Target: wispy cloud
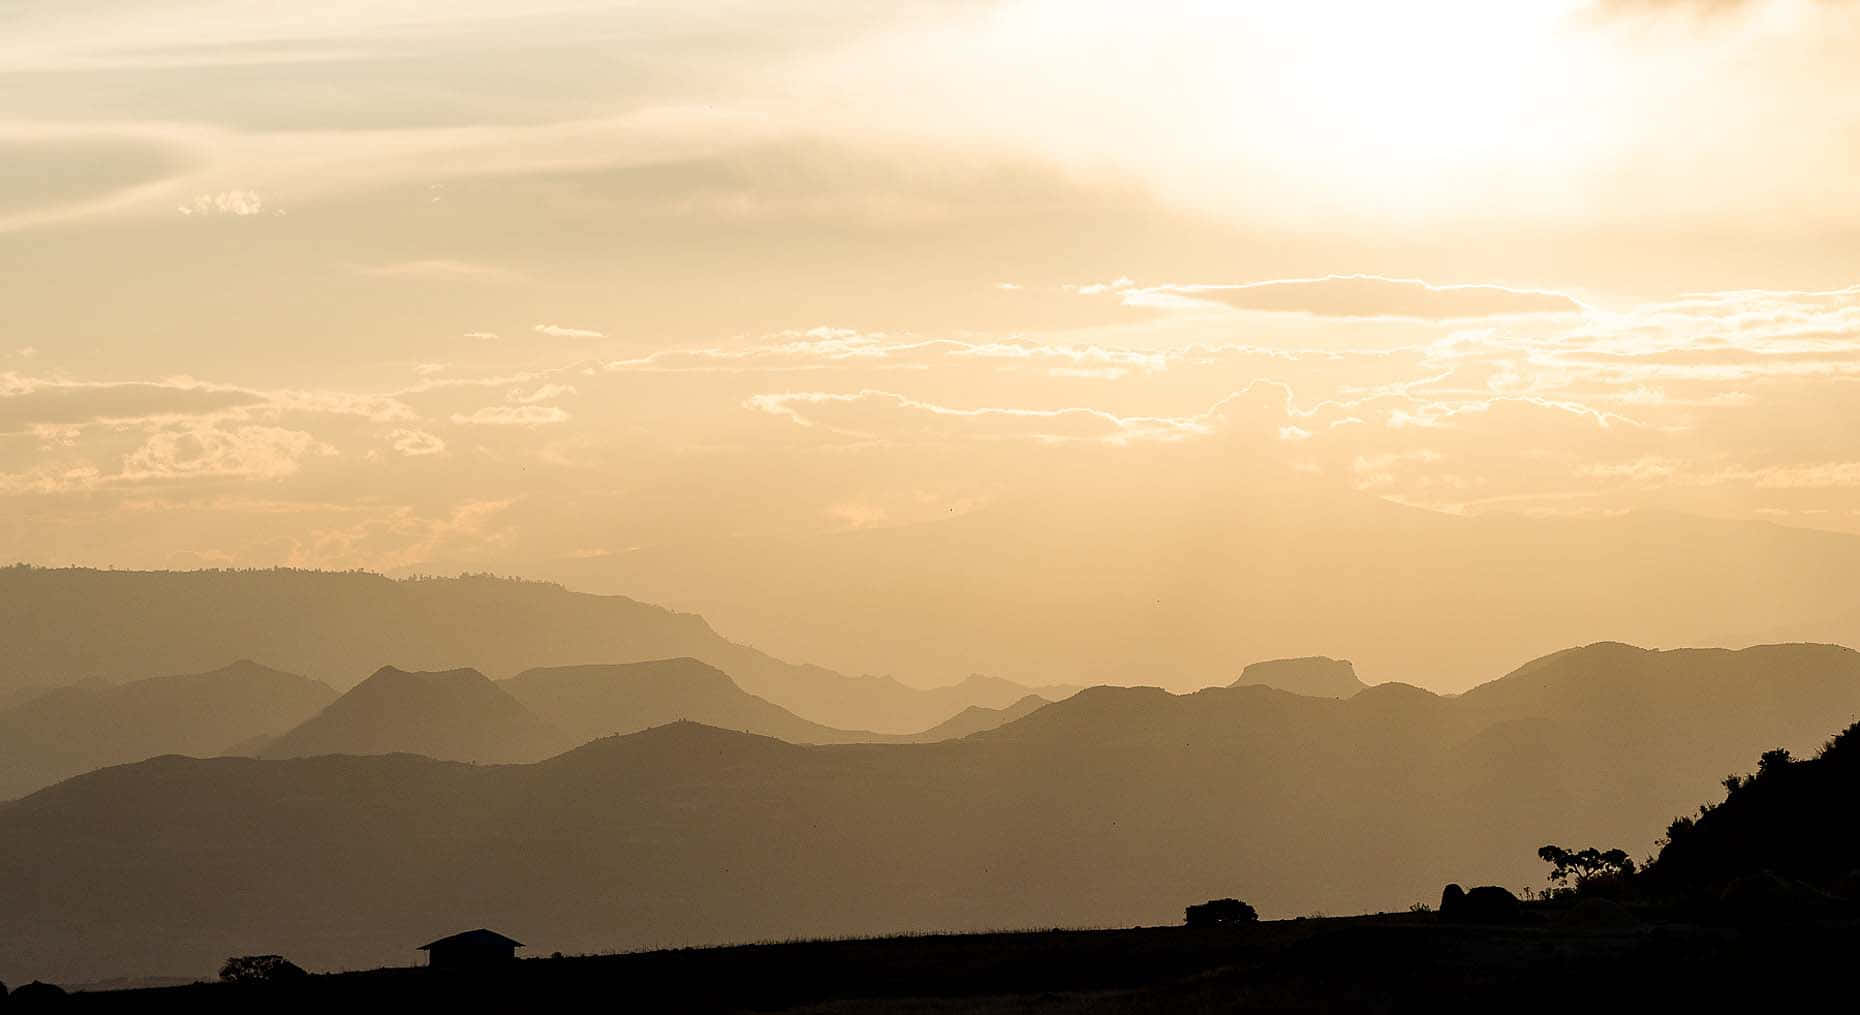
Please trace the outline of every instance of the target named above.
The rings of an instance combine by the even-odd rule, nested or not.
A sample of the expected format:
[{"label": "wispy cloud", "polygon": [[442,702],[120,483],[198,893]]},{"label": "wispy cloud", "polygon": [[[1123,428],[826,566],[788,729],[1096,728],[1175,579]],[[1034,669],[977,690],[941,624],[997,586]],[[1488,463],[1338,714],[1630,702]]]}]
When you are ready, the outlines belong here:
[{"label": "wispy cloud", "polygon": [[[265,214],[266,206],[264,200],[258,192],[250,190],[230,190],[213,193],[198,194],[177,209],[183,216],[214,216],[250,217]],[[272,214],[282,214],[282,210],[273,208]]]},{"label": "wispy cloud", "polygon": [[1359,274],[1271,280],[1229,284],[1166,284],[1139,288],[1126,280],[1074,288],[1082,295],[1115,292],[1132,305],[1169,305],[1185,302],[1222,305],[1242,310],[1341,318],[1395,318],[1411,320],[1454,320],[1525,315],[1580,313],[1587,308],[1572,296],[1563,293],[1486,283],[1436,284],[1424,280]]},{"label": "wispy cloud", "polygon": [[444,440],[430,433],[414,429],[401,428],[393,431],[390,435],[391,446],[399,454],[409,457],[419,457],[443,453],[447,446]]},{"label": "wispy cloud", "polygon": [[606,338],[605,333],[598,330],[565,326],[554,324],[536,324],[533,328],[533,332],[547,336],[559,338]]},{"label": "wispy cloud", "polygon": [[515,426],[533,427],[566,423],[571,415],[560,407],[535,405],[501,405],[481,408],[473,412],[455,414],[450,417],[452,423],[460,425]]}]

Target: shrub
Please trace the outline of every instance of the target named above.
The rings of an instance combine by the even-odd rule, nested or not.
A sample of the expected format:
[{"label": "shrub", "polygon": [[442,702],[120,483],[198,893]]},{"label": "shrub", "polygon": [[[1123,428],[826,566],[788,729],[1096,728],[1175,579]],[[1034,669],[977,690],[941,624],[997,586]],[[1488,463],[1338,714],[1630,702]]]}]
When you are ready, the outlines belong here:
[{"label": "shrub", "polygon": [[302,969],[281,955],[262,955],[238,956],[229,958],[219,972],[220,980],[231,983],[273,983],[299,979],[308,974]]}]

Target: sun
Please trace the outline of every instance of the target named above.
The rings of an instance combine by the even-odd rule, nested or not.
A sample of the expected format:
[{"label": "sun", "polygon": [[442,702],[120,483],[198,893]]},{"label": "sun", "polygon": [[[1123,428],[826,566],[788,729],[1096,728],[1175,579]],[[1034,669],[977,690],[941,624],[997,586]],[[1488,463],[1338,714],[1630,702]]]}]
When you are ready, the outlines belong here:
[{"label": "sun", "polygon": [[1456,0],[1395,4],[1317,0],[1250,15],[1266,59],[1244,77],[1243,88],[1271,88],[1282,151],[1302,164],[1289,168],[1332,187],[1380,198],[1392,208],[1447,198],[1464,199],[1466,188],[1503,185],[1507,180],[1562,171],[1585,155],[1596,126],[1596,94],[1607,68],[1572,22],[1583,6],[1560,0],[1508,0],[1502,3]]}]

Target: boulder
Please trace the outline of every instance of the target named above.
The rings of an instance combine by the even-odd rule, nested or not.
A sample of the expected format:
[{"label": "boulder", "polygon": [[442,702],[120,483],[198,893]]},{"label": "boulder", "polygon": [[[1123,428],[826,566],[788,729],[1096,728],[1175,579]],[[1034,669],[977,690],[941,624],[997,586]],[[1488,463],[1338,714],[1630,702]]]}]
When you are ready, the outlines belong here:
[{"label": "boulder", "polygon": [[1457,884],[1448,884],[1444,890],[1439,911],[1442,920],[1453,922],[1499,924],[1524,922],[1525,916],[1522,902],[1510,891],[1500,886],[1478,886],[1466,891]]}]

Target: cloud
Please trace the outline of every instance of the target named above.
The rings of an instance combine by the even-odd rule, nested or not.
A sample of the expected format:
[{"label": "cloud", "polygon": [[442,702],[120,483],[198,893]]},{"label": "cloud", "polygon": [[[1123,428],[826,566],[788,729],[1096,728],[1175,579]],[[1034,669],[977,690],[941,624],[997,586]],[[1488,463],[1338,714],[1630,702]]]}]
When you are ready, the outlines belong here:
[{"label": "cloud", "polygon": [[297,474],[305,457],[338,455],[335,448],[302,431],[257,425],[223,427],[208,423],[193,423],[156,429],[122,459],[120,470],[110,474],[89,463],[61,466],[44,466],[24,473],[0,474],[0,492],[15,494],[59,494],[138,484],[212,480],[277,480]]},{"label": "cloud", "polygon": [[498,333],[486,331],[473,331],[464,333],[462,337],[482,341],[491,341],[499,339]]},{"label": "cloud", "polygon": [[575,393],[577,389],[572,386],[556,383],[545,383],[527,392],[520,389],[512,389],[507,396],[508,401],[523,404],[533,404],[547,401]]},{"label": "cloud", "polygon": [[1093,378],[1165,371],[1178,357],[1200,358],[1216,352],[1272,353],[1243,347],[1199,347],[1165,351],[1007,339],[981,342],[952,339],[912,339],[833,328],[819,327],[770,337],[774,340],[740,348],[699,348],[667,350],[632,359],[611,361],[602,366],[608,372],[685,372],[758,373],[868,366],[879,368],[947,367],[949,360],[995,362],[1017,369],[1022,365],[1041,365],[1053,376]]},{"label": "cloud", "polygon": [[406,457],[418,457],[442,453],[447,446],[444,440],[430,433],[418,429],[395,429],[390,435],[391,445],[396,452]]},{"label": "cloud", "polygon": [[217,478],[275,479],[297,473],[302,459],[310,455],[336,455],[336,450],[305,432],[265,426],[247,426],[225,429],[209,426],[192,426],[153,433],[142,446],[125,458],[120,478],[127,481],[164,480],[208,477]]},{"label": "cloud", "polygon": [[605,333],[598,330],[569,327],[553,324],[537,324],[532,329],[537,333],[551,337],[564,338],[606,338]]},{"label": "cloud", "polygon": [[1179,440],[1213,432],[1208,418],[1126,417],[1091,408],[1032,409],[1004,407],[958,408],[913,399],[893,392],[866,390],[855,393],[795,392],[756,395],[745,401],[744,407],[787,419],[802,427],[823,429],[838,435],[863,440],[1027,440],[1042,443],[1090,441],[1120,444],[1141,440]]},{"label": "cloud", "polygon": [[255,392],[182,380],[166,382],[78,382],[0,374],[0,433],[21,433],[38,424],[128,424],[201,415],[238,407],[260,405],[265,397]]},{"label": "cloud", "polygon": [[1576,313],[1585,310],[1584,305],[1567,294],[1489,284],[1436,285],[1422,280],[1366,275],[1334,275],[1321,277],[1274,280],[1236,284],[1171,284],[1149,287],[1131,287],[1126,280],[1076,288],[1082,294],[1117,292],[1131,305],[1174,305],[1183,301],[1220,304],[1242,310],[1339,318],[1394,318],[1414,320],[1449,320],[1523,315]]},{"label": "cloud", "polygon": [[[247,217],[261,215],[265,209],[264,201],[260,194],[251,190],[232,190],[215,193],[197,194],[191,201],[178,207],[178,211],[185,216],[204,216],[217,215],[237,217]],[[282,214],[281,210],[274,209],[274,214]]]},{"label": "cloud", "polygon": [[468,414],[455,414],[450,417],[454,424],[534,427],[564,423],[571,418],[569,413],[559,407],[536,405],[505,405],[485,407]]}]

